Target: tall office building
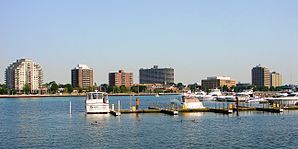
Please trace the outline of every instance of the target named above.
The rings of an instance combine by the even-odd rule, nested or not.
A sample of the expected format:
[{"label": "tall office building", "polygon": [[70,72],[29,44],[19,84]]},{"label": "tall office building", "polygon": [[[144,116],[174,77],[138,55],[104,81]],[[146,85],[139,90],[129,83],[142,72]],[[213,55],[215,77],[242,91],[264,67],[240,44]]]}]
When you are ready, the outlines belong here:
[{"label": "tall office building", "polygon": [[252,85],[260,87],[265,87],[263,86],[270,87],[270,71],[269,69],[265,67],[262,67],[259,65],[255,67],[251,70],[252,74]]},{"label": "tall office building", "polygon": [[208,91],[206,90],[219,88],[225,86],[229,87],[236,86],[236,81],[231,79],[230,77],[218,76],[214,76],[216,77],[207,77],[207,79],[201,81],[202,89]]},{"label": "tall office building", "polygon": [[271,81],[271,87],[277,87],[282,86],[282,75],[281,74],[276,72],[272,72],[271,74],[270,81],[271,79],[270,83]]},{"label": "tall office building", "polygon": [[129,73],[122,71],[124,70],[120,70],[117,72],[113,72],[109,73],[109,85],[112,86],[118,86],[118,87],[123,85],[127,87],[132,86],[133,84],[133,73]]},{"label": "tall office building", "polygon": [[91,87],[93,87],[93,69],[90,68],[86,65],[79,64],[78,66],[71,70],[71,74],[72,86],[76,88],[82,88],[87,89]]},{"label": "tall office building", "polygon": [[41,89],[43,82],[43,75],[42,68],[36,63],[29,59],[20,59],[8,66],[5,72],[6,84],[8,88],[17,90],[18,92],[23,91],[25,84],[28,84],[29,85],[31,89],[31,93],[36,92]]},{"label": "tall office building", "polygon": [[153,68],[147,69],[143,69],[143,68],[139,70],[140,80],[140,84],[165,84],[163,85],[169,84],[173,84],[174,82],[174,69],[172,68],[158,68],[158,66],[153,66]]}]

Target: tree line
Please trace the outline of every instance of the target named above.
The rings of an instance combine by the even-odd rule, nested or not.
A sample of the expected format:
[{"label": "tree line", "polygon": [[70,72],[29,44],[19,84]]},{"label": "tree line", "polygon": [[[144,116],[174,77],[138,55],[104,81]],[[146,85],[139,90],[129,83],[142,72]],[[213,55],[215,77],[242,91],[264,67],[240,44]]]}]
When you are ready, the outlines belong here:
[{"label": "tree line", "polygon": [[[51,81],[51,82],[44,84],[43,87],[46,91],[45,93],[43,92],[38,92],[32,93],[31,90],[30,84],[25,84],[22,90],[21,91],[17,91],[14,89],[10,89],[4,84],[0,84],[0,94],[15,94],[19,93],[24,94],[49,94],[66,93],[70,94],[75,92],[76,90],[76,93],[80,93],[98,90],[99,91],[110,93],[169,93],[178,92],[175,90],[166,90],[162,88],[149,89],[147,86],[143,85],[135,85],[130,87],[122,86],[110,86],[107,84],[102,84],[98,86],[95,84],[94,86],[87,88],[75,88],[70,84],[59,84],[54,81]],[[220,87],[219,89],[224,92],[241,92],[245,90],[253,89],[253,91],[282,91],[288,88],[286,87],[288,86],[276,87],[271,87],[241,86],[235,86],[229,87],[225,85],[225,86]],[[180,92],[187,90],[191,90],[193,92],[197,91],[202,90],[202,88],[199,84],[195,83],[193,84],[185,85],[182,83],[178,83],[176,84],[172,84],[172,86],[177,88],[179,93]]]}]

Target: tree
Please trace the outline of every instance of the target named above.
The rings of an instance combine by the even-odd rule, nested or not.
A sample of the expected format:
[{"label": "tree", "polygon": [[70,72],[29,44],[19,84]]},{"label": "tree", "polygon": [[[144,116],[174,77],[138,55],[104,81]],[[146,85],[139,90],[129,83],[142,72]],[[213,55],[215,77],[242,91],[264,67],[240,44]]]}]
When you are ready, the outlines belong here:
[{"label": "tree", "polygon": [[120,92],[120,88],[118,86],[114,86],[113,89],[113,93],[119,93]]},{"label": "tree", "polygon": [[67,84],[64,86],[68,93],[71,94],[73,92],[73,88],[71,84]]},{"label": "tree", "polygon": [[26,94],[30,94],[31,90],[31,88],[29,84],[25,84],[23,87],[23,92]]},{"label": "tree", "polygon": [[147,87],[142,85],[136,85],[131,87],[131,92],[138,93],[142,92],[146,92],[147,91]]},{"label": "tree", "polygon": [[188,87],[188,89],[189,87],[192,92],[196,92],[198,87],[200,86],[196,83],[192,84],[189,84]]},{"label": "tree", "polygon": [[120,92],[122,93],[126,93],[130,90],[124,85],[121,85],[123,86],[120,86]]},{"label": "tree", "polygon": [[109,93],[113,92],[113,87],[112,86],[108,86],[107,89],[108,94]]},{"label": "tree", "polygon": [[109,88],[108,84],[101,84],[100,87],[100,91],[107,92],[108,92],[108,86]]},{"label": "tree", "polygon": [[51,94],[52,93],[54,93],[52,94],[57,93],[59,87],[55,81],[53,81],[49,83],[50,87]]},{"label": "tree", "polygon": [[8,89],[5,87],[0,87],[0,94],[4,95],[2,94],[8,94]]},{"label": "tree", "polygon": [[269,88],[266,86],[256,86],[258,87],[254,87],[253,90],[256,91],[269,91]]},{"label": "tree", "polygon": [[235,91],[236,90],[236,86],[231,86],[230,89],[230,91]]},{"label": "tree", "polygon": [[227,85],[224,85],[222,88],[223,93],[224,92],[227,92],[229,89]]},{"label": "tree", "polygon": [[179,83],[175,86],[180,90],[183,90],[185,87],[186,86],[182,84],[184,83]]}]

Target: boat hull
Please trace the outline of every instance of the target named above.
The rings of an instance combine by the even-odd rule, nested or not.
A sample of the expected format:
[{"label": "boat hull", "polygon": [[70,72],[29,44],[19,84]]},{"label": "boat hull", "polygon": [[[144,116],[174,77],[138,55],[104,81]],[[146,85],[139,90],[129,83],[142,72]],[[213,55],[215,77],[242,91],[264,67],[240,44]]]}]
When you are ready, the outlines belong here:
[{"label": "boat hull", "polygon": [[85,106],[86,110],[86,113],[91,114],[103,114],[108,113],[110,112],[109,105],[110,104],[98,103],[89,103],[91,104],[86,103],[86,108]]}]

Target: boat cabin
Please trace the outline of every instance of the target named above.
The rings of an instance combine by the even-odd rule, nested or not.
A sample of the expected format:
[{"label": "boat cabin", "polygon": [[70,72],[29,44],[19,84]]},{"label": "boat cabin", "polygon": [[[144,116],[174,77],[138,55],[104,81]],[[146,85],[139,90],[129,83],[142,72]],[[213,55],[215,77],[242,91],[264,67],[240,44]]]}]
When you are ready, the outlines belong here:
[{"label": "boat cabin", "polygon": [[101,100],[103,104],[104,103],[108,103],[108,97],[107,93],[99,92],[91,92],[87,93],[87,95],[86,100]]}]

